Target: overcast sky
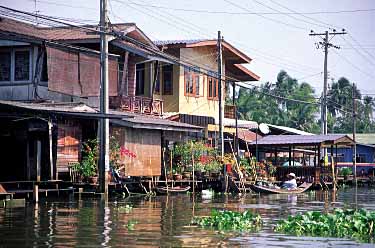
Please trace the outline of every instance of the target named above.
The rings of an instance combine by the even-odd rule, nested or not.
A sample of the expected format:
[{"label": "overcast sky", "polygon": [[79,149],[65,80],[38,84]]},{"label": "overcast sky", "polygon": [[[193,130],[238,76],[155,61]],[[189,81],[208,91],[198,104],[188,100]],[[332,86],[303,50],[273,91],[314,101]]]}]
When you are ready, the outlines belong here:
[{"label": "overcast sky", "polygon": [[[332,38],[331,43],[341,46],[340,51],[333,48],[329,49],[328,64],[329,76],[336,79],[343,76],[356,83],[363,93],[375,94],[375,37],[375,1],[369,0],[316,0],[312,1],[290,0],[192,0],[188,1],[176,0],[109,0],[109,11],[111,22],[134,22],[153,40],[179,39],[216,38],[220,29],[225,39],[254,59],[248,68],[260,76],[262,82],[267,81],[275,82],[278,71],[284,69],[293,77],[312,84],[316,90],[317,95],[321,93],[323,82],[323,68],[324,54],[322,49],[317,50],[315,43],[322,39],[309,36],[310,30],[317,32],[325,32],[330,27],[338,29],[345,28],[349,34],[342,36],[338,35]],[[42,0],[38,1],[30,0],[2,0],[2,5],[28,11],[39,11],[43,14],[48,15],[95,21],[99,20],[99,0]],[[331,12],[364,9],[374,9],[370,11],[361,11],[348,13],[294,14],[287,14],[294,11],[299,13],[324,12]],[[283,14],[271,15],[265,14],[279,11]],[[184,11],[180,9],[189,10],[199,10],[200,12]],[[207,13],[209,12],[228,12],[226,13]]]}]

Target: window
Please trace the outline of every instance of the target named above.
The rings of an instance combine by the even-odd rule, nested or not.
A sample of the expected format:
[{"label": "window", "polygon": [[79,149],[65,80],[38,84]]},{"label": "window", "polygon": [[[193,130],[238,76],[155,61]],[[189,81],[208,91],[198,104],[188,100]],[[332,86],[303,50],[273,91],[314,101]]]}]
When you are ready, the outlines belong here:
[{"label": "window", "polygon": [[162,76],[163,84],[163,94],[166,95],[172,95],[173,93],[173,65],[167,65],[163,67],[163,72]]},{"label": "window", "polygon": [[356,162],[359,163],[366,163],[366,154],[357,154],[356,158]]},{"label": "window", "polygon": [[8,52],[0,52],[0,81],[10,81],[11,79],[11,53],[10,51]]},{"label": "window", "polygon": [[31,81],[31,67],[30,69],[31,64],[30,49],[5,49],[0,51],[0,81]]},{"label": "window", "polygon": [[212,77],[208,77],[208,99],[218,99],[218,79]]},{"label": "window", "polygon": [[15,66],[14,71],[14,80],[17,81],[25,81],[29,80],[30,70],[30,58],[29,51],[15,51],[14,56],[14,61]]},{"label": "window", "polygon": [[[337,153],[337,156],[334,152],[334,162],[346,162],[344,156],[344,154],[342,153]],[[330,162],[331,160],[331,154],[328,154],[329,160]]]},{"label": "window", "polygon": [[184,71],[185,75],[185,95],[188,96],[199,96],[200,94],[200,73],[189,68],[185,68]]},{"label": "window", "polygon": [[137,64],[136,67],[136,95],[142,95],[144,94],[145,78],[145,64],[143,63],[141,64]]}]

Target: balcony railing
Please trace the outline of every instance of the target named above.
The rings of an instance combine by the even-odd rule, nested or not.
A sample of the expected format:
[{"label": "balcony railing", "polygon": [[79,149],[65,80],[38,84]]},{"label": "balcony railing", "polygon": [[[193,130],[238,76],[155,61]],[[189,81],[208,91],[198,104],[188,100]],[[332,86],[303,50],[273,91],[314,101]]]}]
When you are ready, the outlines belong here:
[{"label": "balcony railing", "polygon": [[161,116],[163,113],[163,102],[162,100],[147,98],[149,97],[131,96],[124,96],[120,97],[116,97],[111,99],[111,106],[117,108],[121,109],[123,111],[135,113],[139,113],[149,115],[156,115]]},{"label": "balcony railing", "polygon": [[236,107],[235,105],[225,105],[224,108],[224,118],[235,119]]}]

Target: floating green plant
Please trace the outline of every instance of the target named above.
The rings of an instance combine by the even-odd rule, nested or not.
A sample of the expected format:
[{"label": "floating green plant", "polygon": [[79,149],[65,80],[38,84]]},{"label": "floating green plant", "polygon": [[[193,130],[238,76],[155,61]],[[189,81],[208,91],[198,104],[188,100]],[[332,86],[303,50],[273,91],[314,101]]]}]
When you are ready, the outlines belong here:
[{"label": "floating green plant", "polygon": [[193,219],[193,223],[203,227],[208,227],[219,230],[224,230],[247,231],[254,231],[259,229],[262,224],[262,220],[259,214],[255,214],[249,211],[239,212],[226,210],[220,211],[216,210],[212,210],[210,216],[204,217],[196,217]]},{"label": "floating green plant", "polygon": [[356,210],[348,209],[344,210],[340,209],[335,209],[333,213],[323,214],[321,212],[313,211],[308,212],[294,216],[289,216],[288,219],[279,221],[275,228],[275,232],[290,234],[299,236],[304,235],[313,236],[330,237],[351,238],[363,242],[374,242],[375,235],[374,232],[375,212],[372,212],[364,210]]}]

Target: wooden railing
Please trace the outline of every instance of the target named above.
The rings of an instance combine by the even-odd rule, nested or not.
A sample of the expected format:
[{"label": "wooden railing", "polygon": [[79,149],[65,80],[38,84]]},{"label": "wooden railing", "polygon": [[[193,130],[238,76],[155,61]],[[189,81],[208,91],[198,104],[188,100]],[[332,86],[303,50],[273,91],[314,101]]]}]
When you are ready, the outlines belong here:
[{"label": "wooden railing", "polygon": [[225,105],[224,108],[224,118],[235,119],[236,107],[235,105]]},{"label": "wooden railing", "polygon": [[123,96],[121,97],[114,97],[110,99],[110,104],[112,108],[118,108],[122,110],[122,111],[152,115],[157,115],[161,116],[163,113],[163,102],[162,100],[154,99],[146,97],[134,96]]}]

